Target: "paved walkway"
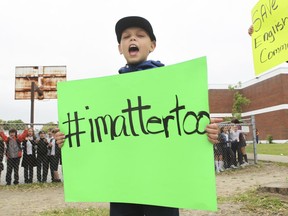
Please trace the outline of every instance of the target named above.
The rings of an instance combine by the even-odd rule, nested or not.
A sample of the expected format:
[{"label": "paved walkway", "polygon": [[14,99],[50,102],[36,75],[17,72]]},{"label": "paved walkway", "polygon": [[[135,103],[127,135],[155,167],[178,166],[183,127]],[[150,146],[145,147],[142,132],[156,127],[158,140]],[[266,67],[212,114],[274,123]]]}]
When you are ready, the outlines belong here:
[{"label": "paved walkway", "polygon": [[[288,156],[274,155],[258,154],[257,155],[257,160],[262,161],[268,161],[275,162],[288,163]],[[247,154],[247,155],[250,160],[254,160],[254,154]]]}]

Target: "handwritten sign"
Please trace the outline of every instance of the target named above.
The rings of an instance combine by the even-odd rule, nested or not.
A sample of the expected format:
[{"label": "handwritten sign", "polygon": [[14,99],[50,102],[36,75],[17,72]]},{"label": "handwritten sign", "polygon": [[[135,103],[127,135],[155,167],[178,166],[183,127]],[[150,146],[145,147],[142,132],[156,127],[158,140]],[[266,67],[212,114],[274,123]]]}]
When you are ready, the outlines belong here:
[{"label": "handwritten sign", "polygon": [[252,36],[253,52],[255,72],[257,76],[258,75],[273,67],[278,65],[288,60],[288,1],[278,0],[260,0],[252,10],[252,18],[254,30]]},{"label": "handwritten sign", "polygon": [[64,82],[58,83],[58,97],[59,127],[67,136],[63,149],[63,164],[65,200],[69,202],[117,202],[146,204],[184,208],[212,210],[217,209],[212,144],[208,142],[205,128],[209,121],[206,57],[197,59],[174,65],[126,74],[83,80]]}]

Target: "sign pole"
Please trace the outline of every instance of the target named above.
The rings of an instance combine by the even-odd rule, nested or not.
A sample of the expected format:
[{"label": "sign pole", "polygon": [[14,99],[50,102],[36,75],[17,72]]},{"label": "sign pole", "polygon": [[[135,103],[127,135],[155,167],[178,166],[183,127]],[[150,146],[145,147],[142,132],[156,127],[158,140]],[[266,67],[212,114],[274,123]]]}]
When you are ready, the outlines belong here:
[{"label": "sign pole", "polygon": [[34,122],[34,100],[35,86],[35,82],[31,82],[31,107],[30,120],[30,124],[31,128],[33,128]]}]

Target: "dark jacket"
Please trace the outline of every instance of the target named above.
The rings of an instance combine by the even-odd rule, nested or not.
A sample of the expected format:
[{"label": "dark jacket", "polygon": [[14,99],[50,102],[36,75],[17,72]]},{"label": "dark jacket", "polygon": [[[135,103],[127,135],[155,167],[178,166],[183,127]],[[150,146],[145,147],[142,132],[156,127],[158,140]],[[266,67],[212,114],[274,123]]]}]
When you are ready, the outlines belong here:
[{"label": "dark jacket", "polygon": [[159,61],[147,60],[149,61],[145,61],[136,65],[132,65],[128,64],[124,67],[120,68],[118,72],[121,74],[126,73],[140,71],[150,69],[156,68],[164,66],[164,64],[163,64]]},{"label": "dark jacket", "polygon": [[4,166],[2,161],[3,161],[4,154],[5,148],[4,142],[1,140],[0,141],[0,173],[4,168]]},{"label": "dark jacket", "polygon": [[36,142],[35,137],[32,141],[31,139],[30,141],[32,145],[32,155],[27,155],[27,144],[28,140],[24,140],[22,143],[23,153],[23,158],[21,166],[24,167],[28,166],[28,164],[31,166],[36,166],[36,144],[37,146]]},{"label": "dark jacket", "polygon": [[220,133],[218,138],[220,145],[224,148],[231,147],[231,143],[229,139],[228,140],[225,134],[226,133],[221,132],[223,133]]},{"label": "dark jacket", "polygon": [[47,156],[48,150],[48,141],[44,138],[40,138],[37,143],[37,156]]}]

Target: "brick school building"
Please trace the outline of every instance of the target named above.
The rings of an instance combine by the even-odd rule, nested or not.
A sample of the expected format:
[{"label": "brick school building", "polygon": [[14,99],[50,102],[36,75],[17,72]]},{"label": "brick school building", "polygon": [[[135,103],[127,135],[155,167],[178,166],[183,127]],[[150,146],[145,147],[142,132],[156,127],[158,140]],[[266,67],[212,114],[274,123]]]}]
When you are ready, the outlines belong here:
[{"label": "brick school building", "polygon": [[[242,83],[240,88],[235,89],[237,90],[251,101],[249,105],[244,107],[242,114],[242,118],[248,118],[252,115],[255,115],[256,127],[259,132],[259,140],[265,143],[267,135],[272,135],[273,139],[273,142],[278,142],[283,143],[288,141],[288,67],[281,67],[259,76],[252,80]],[[211,86],[209,88],[209,95],[210,113],[212,117],[231,117],[231,113],[233,101],[233,95],[235,91],[228,90],[228,86]],[[248,135],[248,140],[251,140],[252,134]]]}]

